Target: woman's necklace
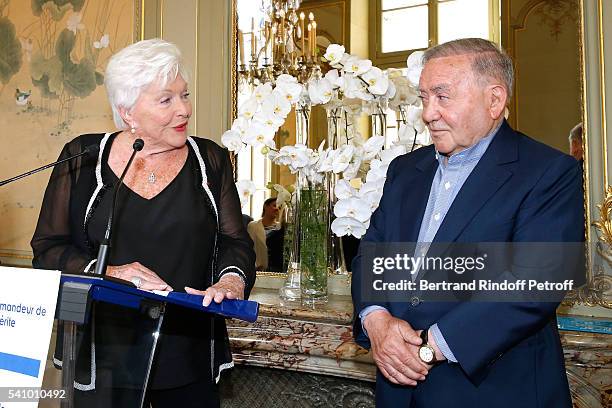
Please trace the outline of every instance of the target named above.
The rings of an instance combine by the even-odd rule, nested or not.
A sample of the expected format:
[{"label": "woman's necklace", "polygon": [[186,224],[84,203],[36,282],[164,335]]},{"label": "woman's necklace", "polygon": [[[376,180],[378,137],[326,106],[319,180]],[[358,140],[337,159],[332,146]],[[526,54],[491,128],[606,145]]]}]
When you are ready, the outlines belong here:
[{"label": "woman's necklace", "polygon": [[148,177],[148,181],[150,184],[154,184],[156,181],[156,176],[154,172],[155,171],[151,171]]}]

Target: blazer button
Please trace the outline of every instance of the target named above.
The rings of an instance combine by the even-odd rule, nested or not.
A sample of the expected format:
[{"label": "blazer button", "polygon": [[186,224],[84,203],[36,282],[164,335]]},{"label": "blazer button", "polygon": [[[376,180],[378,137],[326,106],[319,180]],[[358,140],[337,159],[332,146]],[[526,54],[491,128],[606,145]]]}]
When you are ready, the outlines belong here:
[{"label": "blazer button", "polygon": [[411,305],[414,307],[418,306],[421,302],[421,301],[418,296],[413,296],[411,299]]}]

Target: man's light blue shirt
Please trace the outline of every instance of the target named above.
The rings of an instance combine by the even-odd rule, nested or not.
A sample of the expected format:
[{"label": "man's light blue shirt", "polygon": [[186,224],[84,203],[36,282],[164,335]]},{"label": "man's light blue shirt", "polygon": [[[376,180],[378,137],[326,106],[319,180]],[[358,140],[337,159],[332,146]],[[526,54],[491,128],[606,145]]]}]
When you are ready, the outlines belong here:
[{"label": "man's light blue shirt", "polygon": [[[451,156],[445,156],[435,151],[435,157],[439,164],[435,174],[418,236],[415,256],[425,256],[427,251],[446,215],[461,188],[487,149],[501,125],[501,123],[494,130],[471,147]],[[447,360],[451,362],[458,362],[450,349],[436,323],[435,324],[430,327],[430,331],[438,347]],[[387,310],[383,307],[374,305],[365,308],[358,314],[363,324],[363,320],[367,315],[376,310]],[[418,275],[414,273],[413,280]],[[364,333],[368,335],[364,328]]]}]

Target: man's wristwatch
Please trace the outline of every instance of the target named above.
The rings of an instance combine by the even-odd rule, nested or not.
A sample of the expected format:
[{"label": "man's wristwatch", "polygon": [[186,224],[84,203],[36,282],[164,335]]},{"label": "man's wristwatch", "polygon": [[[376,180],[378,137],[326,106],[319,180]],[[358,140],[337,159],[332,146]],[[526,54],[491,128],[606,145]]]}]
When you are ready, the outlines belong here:
[{"label": "man's wristwatch", "polygon": [[419,348],[418,353],[421,360],[425,363],[429,365],[435,364],[435,363],[439,362],[435,357],[435,351],[428,343],[428,329],[423,329],[420,335],[422,340],[422,344]]}]

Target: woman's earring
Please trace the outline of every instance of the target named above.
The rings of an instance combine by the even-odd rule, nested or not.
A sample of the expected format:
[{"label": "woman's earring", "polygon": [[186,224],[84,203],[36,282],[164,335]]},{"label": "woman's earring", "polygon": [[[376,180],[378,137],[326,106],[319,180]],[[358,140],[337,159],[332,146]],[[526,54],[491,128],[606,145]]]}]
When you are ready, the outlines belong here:
[{"label": "woman's earring", "polygon": [[136,132],[136,128],[132,126],[130,130],[130,132],[134,135]]}]

